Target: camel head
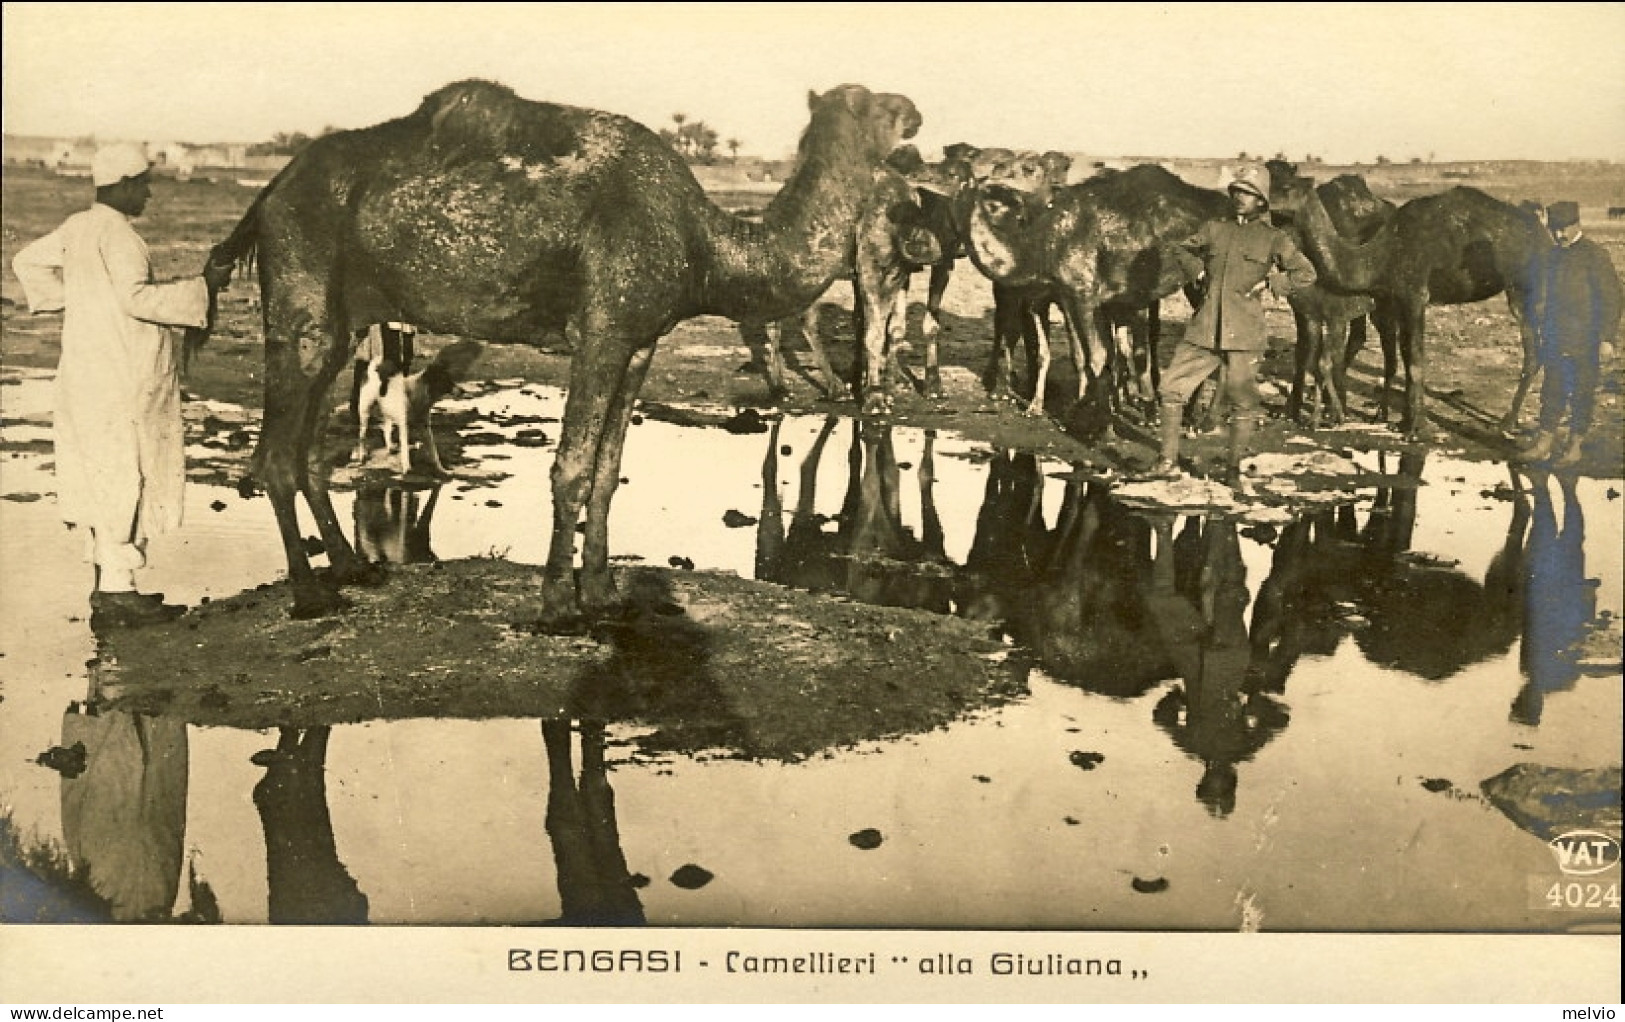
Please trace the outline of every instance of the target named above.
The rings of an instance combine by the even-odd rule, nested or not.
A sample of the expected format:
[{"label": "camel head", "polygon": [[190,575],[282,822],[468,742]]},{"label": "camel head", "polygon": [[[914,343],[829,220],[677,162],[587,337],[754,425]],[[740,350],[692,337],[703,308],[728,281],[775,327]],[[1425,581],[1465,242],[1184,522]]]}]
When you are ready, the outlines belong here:
[{"label": "camel head", "polygon": [[1040,154],[1029,151],[1023,151],[995,161],[987,161],[985,151],[982,158],[982,172],[975,175],[980,186],[1004,188],[1021,194],[1024,198],[1023,205],[1038,210],[1048,207],[1055,188],[1065,185],[1072,159],[1064,153],[1053,151]]},{"label": "camel head", "polygon": [[1312,178],[1298,174],[1295,165],[1279,160],[1271,160],[1265,164],[1269,174],[1270,212],[1275,220],[1289,222],[1297,218],[1310,197],[1314,195],[1315,183]]},{"label": "camel head", "polygon": [[912,144],[897,146],[886,158],[885,163],[890,169],[906,177],[911,177],[921,172],[927,166],[917,147]]},{"label": "camel head", "polygon": [[836,119],[856,119],[861,125],[860,135],[864,158],[875,163],[882,161],[905,140],[915,136],[924,120],[912,101],[900,94],[872,93],[862,85],[846,84],[834,88],[823,94],[809,92],[809,108],[813,117],[805,137],[811,137],[822,124],[833,124]]},{"label": "camel head", "polygon": [[1006,283],[1019,283],[1027,260],[1024,252],[1029,229],[1047,207],[1030,192],[1001,181],[975,181],[953,199],[953,216],[959,232],[966,242],[974,261],[983,272]]}]

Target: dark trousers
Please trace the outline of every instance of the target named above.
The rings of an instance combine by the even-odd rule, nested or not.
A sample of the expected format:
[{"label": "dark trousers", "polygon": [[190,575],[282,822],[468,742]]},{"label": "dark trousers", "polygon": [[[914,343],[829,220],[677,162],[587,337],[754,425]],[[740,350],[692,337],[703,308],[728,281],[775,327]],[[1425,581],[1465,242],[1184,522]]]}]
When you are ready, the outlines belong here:
[{"label": "dark trousers", "polygon": [[1545,372],[1541,393],[1540,428],[1544,431],[1555,430],[1561,423],[1565,410],[1571,413],[1570,430],[1572,435],[1583,435],[1591,429],[1596,392],[1600,379],[1599,367],[1593,359],[1562,354],[1551,354],[1545,360]]}]

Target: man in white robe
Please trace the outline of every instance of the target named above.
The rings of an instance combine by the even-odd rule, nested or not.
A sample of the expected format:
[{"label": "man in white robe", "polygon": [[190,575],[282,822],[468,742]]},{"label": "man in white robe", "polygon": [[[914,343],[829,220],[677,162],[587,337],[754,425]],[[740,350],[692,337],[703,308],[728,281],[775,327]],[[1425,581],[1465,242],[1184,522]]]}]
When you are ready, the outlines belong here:
[{"label": "man in white robe", "polygon": [[160,596],[137,594],[134,572],[145,565],[147,540],[180,526],[185,469],[180,394],[180,328],[205,326],[211,294],[229,280],[229,267],[208,267],[204,276],[168,283],[154,282],[147,247],[129,221],[143,212],[150,196],[150,165],[139,147],[118,143],[101,148],[91,162],[96,203],[18,253],[12,264],[33,313],[63,311],[61,350],[55,389],[54,432],[59,504],[65,522],[88,529],[96,575],[92,617],[113,625],[138,625],[174,616]]}]

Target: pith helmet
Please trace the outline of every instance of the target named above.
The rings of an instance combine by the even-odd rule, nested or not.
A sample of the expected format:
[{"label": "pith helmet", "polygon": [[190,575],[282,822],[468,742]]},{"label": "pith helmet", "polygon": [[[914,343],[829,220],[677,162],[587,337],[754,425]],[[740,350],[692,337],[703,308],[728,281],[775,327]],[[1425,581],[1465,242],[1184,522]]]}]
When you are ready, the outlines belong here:
[{"label": "pith helmet", "polygon": [[1267,204],[1269,200],[1269,174],[1263,165],[1255,162],[1240,163],[1234,170],[1233,180],[1228,184],[1228,189],[1248,192],[1255,195]]}]

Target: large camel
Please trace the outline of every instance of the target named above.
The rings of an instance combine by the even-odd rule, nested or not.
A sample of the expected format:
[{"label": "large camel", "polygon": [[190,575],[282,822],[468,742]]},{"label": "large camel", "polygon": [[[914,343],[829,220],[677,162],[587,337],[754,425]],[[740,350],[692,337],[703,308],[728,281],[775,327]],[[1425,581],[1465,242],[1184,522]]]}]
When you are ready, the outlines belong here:
[{"label": "large camel", "polygon": [[[959,204],[960,220],[972,262],[996,284],[996,333],[1000,328],[999,290],[1016,297],[1014,316],[1033,317],[1032,309],[1059,304],[1069,331],[1081,399],[1092,388],[1110,409],[1116,402],[1113,341],[1107,328],[1125,313],[1151,309],[1185,283],[1177,262],[1167,255],[1169,247],[1188,238],[1205,221],[1228,214],[1230,203],[1224,192],[1192,186],[1157,165],[1141,165],[1122,172],[1102,173],[1080,184],[1035,192],[991,179],[965,191]],[[1041,342],[1031,413],[1042,412],[1046,342]],[[1152,401],[1154,353],[1140,378],[1140,398]]]},{"label": "large camel", "polygon": [[[324,136],[305,149],[262,191],[230,237],[210,257],[218,261],[258,257],[267,360],[264,420],[253,468],[274,502],[299,616],[321,615],[344,605],[333,584],[364,580],[374,572],[351,548],[333,511],[321,444],[334,377],[350,363],[355,328],[396,318],[442,333],[524,344],[569,325],[578,339],[552,480],[553,514],[551,545],[538,598],[516,623],[554,629],[613,606],[617,592],[609,569],[608,517],[630,416],[658,340],[684,319],[709,313],[757,323],[801,311],[851,265],[855,236],[888,153],[922,123],[911,100],[849,84],[809,98],[812,119],[800,142],[797,169],[756,224],[717,209],[676,153],[645,127],[616,114],[524,100],[502,85],[476,80],[451,84],[429,95],[413,114],[369,128]],[[304,552],[294,500],[302,493],[315,518],[331,564],[327,580],[317,577]],[[586,512],[580,577],[575,576],[575,533]]]},{"label": "large camel", "polygon": [[[1515,431],[1521,407],[1536,373],[1534,329],[1522,316],[1532,260],[1554,242],[1537,216],[1467,186],[1414,199],[1401,206],[1369,242],[1360,245],[1343,238],[1311,181],[1300,178],[1281,183],[1274,206],[1299,218],[1306,251],[1322,281],[1337,291],[1372,295],[1379,327],[1390,326],[1407,378],[1404,430],[1410,438],[1420,437],[1425,419],[1425,316],[1429,304],[1466,304],[1504,293],[1520,327],[1523,353],[1521,375],[1501,428]],[[1389,381],[1385,380],[1383,398],[1384,415]]]}]

